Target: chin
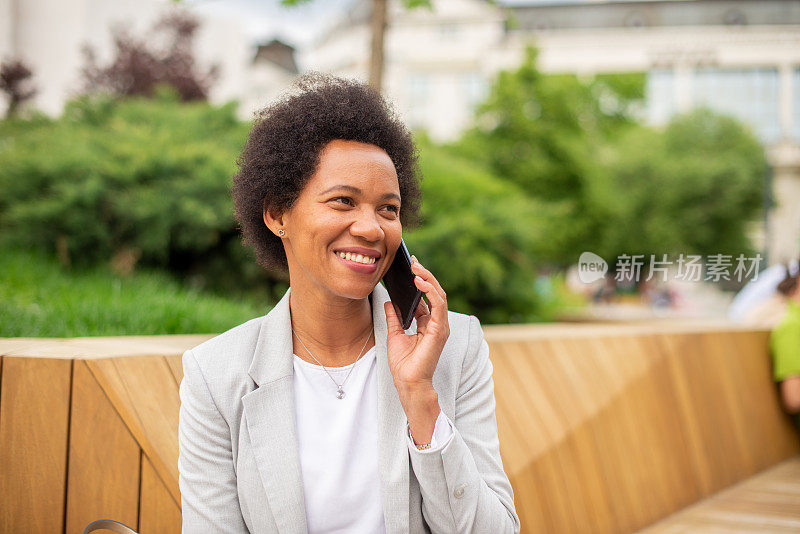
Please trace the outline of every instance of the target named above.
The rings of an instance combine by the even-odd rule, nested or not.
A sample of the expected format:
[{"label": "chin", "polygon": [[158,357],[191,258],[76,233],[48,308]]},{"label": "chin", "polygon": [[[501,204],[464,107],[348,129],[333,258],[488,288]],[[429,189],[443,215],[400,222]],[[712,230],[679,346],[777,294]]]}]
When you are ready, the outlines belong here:
[{"label": "chin", "polygon": [[373,290],[377,283],[370,283],[362,281],[361,283],[339,284],[337,288],[332,288],[332,292],[342,297],[358,300],[366,299]]}]

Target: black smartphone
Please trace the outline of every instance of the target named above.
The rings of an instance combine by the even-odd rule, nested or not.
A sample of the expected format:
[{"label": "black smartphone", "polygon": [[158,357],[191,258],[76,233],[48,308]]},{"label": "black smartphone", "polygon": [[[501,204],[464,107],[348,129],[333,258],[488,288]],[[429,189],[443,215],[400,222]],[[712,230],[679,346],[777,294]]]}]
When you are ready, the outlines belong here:
[{"label": "black smartphone", "polygon": [[422,296],[423,292],[417,288],[414,282],[415,276],[411,269],[411,257],[402,239],[400,245],[397,250],[392,263],[382,279],[392,302],[399,308],[402,325],[404,331],[410,327],[414,314]]}]

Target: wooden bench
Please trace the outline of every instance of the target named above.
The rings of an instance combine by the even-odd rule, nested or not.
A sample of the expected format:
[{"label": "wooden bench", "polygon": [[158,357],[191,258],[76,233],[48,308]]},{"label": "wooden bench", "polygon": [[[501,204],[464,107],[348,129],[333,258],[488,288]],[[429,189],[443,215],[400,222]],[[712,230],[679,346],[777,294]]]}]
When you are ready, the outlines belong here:
[{"label": "wooden bench", "polygon": [[[759,531],[781,530],[800,521],[796,485],[786,483],[787,477],[797,474],[800,440],[788,417],[781,411],[771,375],[767,331],[741,329],[719,324],[672,323],[619,326],[602,325],[484,326],[493,364],[502,459],[515,491],[515,503],[525,532],[631,532],[649,526],[652,532],[672,532],[690,524],[725,530],[733,520],[723,518],[712,508],[753,505],[747,521]],[[182,352],[212,335],[52,339],[0,339],[0,532],[80,532],[93,519],[112,518],[135,527],[143,534],[180,531],[180,502],[177,467],[177,430]],[[736,483],[765,482],[770,490],[759,493]],[[770,467],[779,482],[769,485]],[[729,487],[739,493],[717,493]]]}]

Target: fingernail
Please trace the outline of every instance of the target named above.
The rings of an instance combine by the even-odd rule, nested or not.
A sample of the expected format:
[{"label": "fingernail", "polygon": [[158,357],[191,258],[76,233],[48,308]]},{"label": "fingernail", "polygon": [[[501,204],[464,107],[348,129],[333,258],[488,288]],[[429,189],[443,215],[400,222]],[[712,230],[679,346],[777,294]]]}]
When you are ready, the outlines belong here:
[{"label": "fingernail", "polygon": [[411,257],[413,261],[414,262],[419,263],[416,257],[417,256],[412,255]]}]

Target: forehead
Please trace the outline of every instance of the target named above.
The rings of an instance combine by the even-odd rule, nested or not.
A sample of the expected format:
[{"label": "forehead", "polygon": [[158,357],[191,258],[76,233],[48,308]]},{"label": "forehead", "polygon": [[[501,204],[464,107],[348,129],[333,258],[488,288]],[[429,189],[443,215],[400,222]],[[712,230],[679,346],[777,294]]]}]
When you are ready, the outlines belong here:
[{"label": "forehead", "polygon": [[318,167],[309,184],[316,188],[330,187],[334,182],[364,187],[376,187],[398,189],[398,184],[396,170],[391,159],[385,151],[377,146],[356,141],[336,139],[332,141],[325,146],[321,152]]}]

